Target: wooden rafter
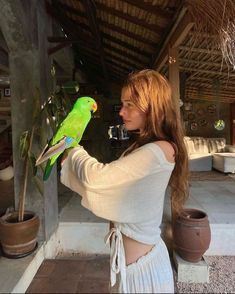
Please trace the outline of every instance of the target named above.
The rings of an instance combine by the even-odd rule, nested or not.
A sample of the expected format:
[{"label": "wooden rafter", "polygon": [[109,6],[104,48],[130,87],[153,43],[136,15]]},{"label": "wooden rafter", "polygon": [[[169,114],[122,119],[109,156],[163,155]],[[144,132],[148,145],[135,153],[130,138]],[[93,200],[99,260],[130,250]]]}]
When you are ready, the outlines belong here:
[{"label": "wooden rafter", "polygon": [[208,62],[209,61],[196,60],[185,58],[180,58],[180,64],[185,63],[197,65],[203,65],[207,66],[207,65],[209,66],[223,68],[228,68],[228,65],[226,63],[212,62],[214,61]]},{"label": "wooden rafter", "polygon": [[160,7],[156,5],[152,5],[147,2],[134,0],[124,0],[124,2],[125,2],[139,8],[152,14],[156,15],[160,17],[170,19],[168,18],[172,17],[172,12],[167,10],[165,10]]},{"label": "wooden rafter", "polygon": [[71,45],[71,43],[65,42],[63,44],[63,42],[53,47],[48,49],[47,52],[48,50],[48,55],[50,55],[62,49],[63,48],[64,48]]},{"label": "wooden rafter", "polygon": [[137,47],[129,44],[123,41],[119,40],[119,39],[105,33],[102,33],[103,39],[104,41],[107,40],[117,44],[124,48],[136,53],[138,53],[140,55],[146,56],[146,54],[148,58],[148,55],[146,53],[145,51],[141,50]]},{"label": "wooden rafter", "polygon": [[[118,59],[115,60],[109,56],[106,55],[106,63],[110,64],[114,66],[118,67],[128,73],[132,68],[133,70],[133,66],[129,64],[129,63],[122,60],[121,63],[117,62]],[[85,57],[88,60],[92,60],[92,63],[96,62],[96,64],[99,64],[99,56],[97,55],[92,54],[92,53],[87,51],[81,50],[81,56]]]},{"label": "wooden rafter", "polygon": [[[212,82],[210,83],[204,83],[200,81],[190,81],[192,82],[187,82],[187,86],[196,87],[198,86],[203,87],[210,89],[212,88]],[[227,85],[221,85],[221,91],[226,90],[231,90],[234,94],[235,96],[235,85],[233,86],[229,84],[230,85],[225,86]]]},{"label": "wooden rafter", "polygon": [[109,82],[108,74],[105,62],[104,52],[101,38],[99,28],[99,26],[96,17],[96,13],[94,5],[93,7],[93,2],[90,0],[82,0],[82,3],[88,15],[89,22],[91,29],[91,30],[96,41],[97,49],[99,53],[103,71],[106,82],[106,86],[110,94],[111,94],[109,87],[110,83]]},{"label": "wooden rafter", "polygon": [[220,71],[204,70],[205,69],[192,68],[188,67],[180,66],[180,70],[186,71],[189,72],[195,72],[209,74],[211,75],[222,76],[235,77],[235,74],[233,73],[227,73]]},{"label": "wooden rafter", "polygon": [[94,39],[88,39],[88,37],[85,39],[81,38],[81,36],[79,33],[79,40],[78,38],[74,39],[76,38],[60,37],[48,37],[48,42],[55,43],[75,44],[77,44],[90,47],[95,49],[96,48],[95,43],[93,40]]},{"label": "wooden rafter", "polygon": [[100,20],[100,24],[106,28],[107,28],[113,31],[117,32],[130,38],[138,41],[139,42],[146,44],[153,47],[154,48],[157,44],[151,41],[143,36],[141,36],[137,34],[130,32],[125,29],[123,29],[120,27],[113,24],[109,23],[106,21]]},{"label": "wooden rafter", "polygon": [[[52,0],[51,3],[51,5],[48,1],[44,2],[46,3],[46,6],[47,12],[61,24],[66,34],[69,34],[70,36],[74,36],[74,38],[77,38],[77,31],[76,29],[68,18],[64,17],[64,14],[60,7],[56,5],[56,2]],[[81,31],[80,37],[81,39],[86,40],[87,40],[87,37],[83,36],[82,32]],[[62,44],[61,47],[60,49],[60,43],[59,45],[58,43],[57,50],[61,49],[63,46]],[[55,52],[56,48],[52,48],[51,50]],[[48,49],[48,54],[51,54],[49,50]],[[69,44],[69,42],[65,42],[63,43]]]},{"label": "wooden rafter", "polygon": [[128,53],[124,50],[118,49],[120,48],[112,47],[111,45],[107,44],[106,43],[104,49],[106,52],[106,49],[110,50],[122,56],[123,55],[124,55],[129,58],[133,60],[134,62],[134,60],[140,63],[144,62],[142,61],[144,60],[140,59],[137,57],[133,55],[132,56],[133,52],[130,54]]},{"label": "wooden rafter", "polygon": [[161,34],[163,28],[155,24],[150,24],[145,21],[147,20],[142,20],[132,16],[124,12],[111,7],[109,7],[102,3],[96,3],[97,8],[101,9],[101,10],[113,15],[140,26],[153,32],[157,34]]},{"label": "wooden rafter", "polygon": [[217,55],[221,55],[221,51],[212,49],[197,48],[188,46],[180,46],[179,49],[182,50],[192,52],[201,53],[210,54]]},{"label": "wooden rafter", "polygon": [[117,60],[123,63],[130,65],[131,67],[142,68],[144,67],[143,63],[141,64],[137,62],[133,62],[128,58],[124,55],[120,55],[115,53],[111,50],[107,51],[104,52],[106,52],[106,56],[108,56]]},{"label": "wooden rafter", "polygon": [[186,36],[193,26],[194,24],[190,16],[187,12],[187,10],[184,6],[181,10],[180,8],[178,12],[177,19],[173,21],[172,20],[172,25],[171,29],[166,36],[164,41],[159,48],[157,53],[154,57],[152,61],[151,66],[155,68],[159,71],[160,71],[167,61],[169,47],[173,48],[179,46],[183,41]]},{"label": "wooden rafter", "polygon": [[[99,24],[113,31],[117,32],[130,38],[138,41],[153,47],[154,48],[156,48],[156,43],[149,40],[149,39],[134,33],[130,32],[127,30],[115,25],[116,24],[112,24],[102,19],[98,16],[97,17],[98,21],[99,19]],[[86,14],[83,12],[77,9],[71,7],[65,4],[61,4],[61,6],[64,10],[69,12],[70,13],[78,16],[84,18],[86,18]],[[78,24],[81,27],[87,30],[89,30],[89,28],[86,24],[76,21],[73,20],[73,22]]]}]

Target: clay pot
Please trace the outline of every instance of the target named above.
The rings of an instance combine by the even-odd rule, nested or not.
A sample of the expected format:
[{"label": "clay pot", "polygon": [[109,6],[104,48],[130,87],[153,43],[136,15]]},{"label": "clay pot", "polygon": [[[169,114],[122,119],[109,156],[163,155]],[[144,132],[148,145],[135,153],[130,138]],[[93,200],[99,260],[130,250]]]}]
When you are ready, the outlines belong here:
[{"label": "clay pot", "polygon": [[211,234],[210,227],[207,214],[205,212],[195,209],[184,209],[180,216],[177,217],[173,227],[173,231],[174,245],[176,251],[180,257],[187,261],[192,262],[197,262],[201,260],[203,255],[209,247],[211,239]]},{"label": "clay pot", "polygon": [[17,258],[26,256],[32,252],[33,252],[37,245],[37,236],[39,228],[40,221],[38,216],[33,212],[29,211],[25,211],[24,218],[23,222],[18,222],[18,211],[14,211],[4,215],[0,219],[0,236],[3,253],[6,257],[13,258]]}]

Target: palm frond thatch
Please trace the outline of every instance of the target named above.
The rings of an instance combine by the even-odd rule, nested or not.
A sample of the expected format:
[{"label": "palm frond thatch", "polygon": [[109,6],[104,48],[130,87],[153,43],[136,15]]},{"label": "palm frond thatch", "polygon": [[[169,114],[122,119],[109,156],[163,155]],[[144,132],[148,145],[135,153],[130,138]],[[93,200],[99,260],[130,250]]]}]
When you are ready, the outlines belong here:
[{"label": "palm frond thatch", "polygon": [[222,53],[223,58],[225,62],[231,64],[235,71],[235,1],[233,0],[186,0],[189,12],[191,15],[195,23],[195,28],[198,33],[207,33],[214,36],[215,43]]}]

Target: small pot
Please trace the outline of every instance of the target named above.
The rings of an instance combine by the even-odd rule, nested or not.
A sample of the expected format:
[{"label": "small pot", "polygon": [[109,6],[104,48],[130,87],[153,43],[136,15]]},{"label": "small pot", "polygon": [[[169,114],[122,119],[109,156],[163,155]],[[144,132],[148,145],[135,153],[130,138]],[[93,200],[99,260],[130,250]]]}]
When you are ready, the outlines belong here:
[{"label": "small pot", "polygon": [[39,228],[40,221],[38,216],[33,212],[29,211],[25,211],[24,215],[24,219],[22,222],[18,222],[18,211],[14,211],[6,214],[0,217],[0,236],[2,247],[3,253],[6,257],[13,258],[17,258],[26,256],[32,252],[33,252],[37,245],[37,236]]}]

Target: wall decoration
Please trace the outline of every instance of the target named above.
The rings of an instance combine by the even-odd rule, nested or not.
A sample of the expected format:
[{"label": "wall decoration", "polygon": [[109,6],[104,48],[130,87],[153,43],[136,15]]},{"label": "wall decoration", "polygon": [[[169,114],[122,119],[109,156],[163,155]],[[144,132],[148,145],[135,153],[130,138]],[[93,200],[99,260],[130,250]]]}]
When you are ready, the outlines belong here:
[{"label": "wall decoration", "polygon": [[198,126],[203,127],[201,126],[205,127],[208,123],[206,119],[202,119],[198,120]]},{"label": "wall decoration", "polygon": [[204,109],[200,108],[197,110],[197,115],[200,116],[204,115],[205,112]]},{"label": "wall decoration", "polygon": [[225,126],[225,124],[224,120],[220,119],[219,119],[215,121],[214,124],[214,128],[219,131],[223,130]]},{"label": "wall decoration", "polygon": [[184,129],[187,130],[189,125],[189,121],[188,120],[184,120],[183,125],[184,123]]},{"label": "wall decoration", "polygon": [[207,107],[208,113],[213,114],[216,112],[216,105],[214,104],[212,104]]},{"label": "wall decoration", "polygon": [[193,131],[197,130],[198,126],[197,122],[193,121],[190,126],[191,130],[193,130]]},{"label": "wall decoration", "polygon": [[185,102],[184,105],[184,109],[187,111],[191,111],[192,109],[192,103],[190,102]]},{"label": "wall decoration", "polygon": [[4,96],[6,97],[10,97],[11,95],[10,88],[8,87],[9,88],[4,88]]},{"label": "wall decoration", "polygon": [[188,120],[194,120],[195,118],[195,114],[191,112],[188,114]]}]

